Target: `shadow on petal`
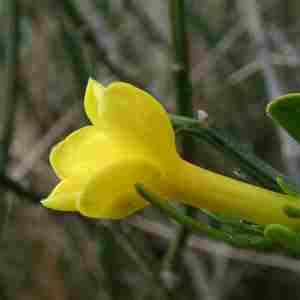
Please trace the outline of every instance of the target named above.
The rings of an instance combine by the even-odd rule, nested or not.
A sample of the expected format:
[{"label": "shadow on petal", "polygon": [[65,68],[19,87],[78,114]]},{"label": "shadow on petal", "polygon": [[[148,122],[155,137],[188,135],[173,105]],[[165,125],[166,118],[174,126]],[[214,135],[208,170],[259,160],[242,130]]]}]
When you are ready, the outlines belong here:
[{"label": "shadow on petal", "polygon": [[108,166],[91,178],[84,191],[78,203],[78,209],[81,214],[89,217],[115,219],[123,218],[147,206],[148,204],[143,198],[136,193],[134,186],[136,182],[141,182],[146,186],[148,186],[159,194],[165,194],[166,187],[164,183],[163,173],[161,172],[160,168],[150,161],[142,157],[140,158],[130,158]]}]

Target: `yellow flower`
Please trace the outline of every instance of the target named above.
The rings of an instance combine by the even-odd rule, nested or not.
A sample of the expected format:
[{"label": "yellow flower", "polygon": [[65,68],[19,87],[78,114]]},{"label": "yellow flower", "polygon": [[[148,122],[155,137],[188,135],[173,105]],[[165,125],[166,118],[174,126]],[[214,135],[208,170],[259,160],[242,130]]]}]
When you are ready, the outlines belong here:
[{"label": "yellow flower", "polygon": [[42,201],[43,206],[53,209],[65,211],[77,211],[88,217],[117,219],[125,217],[145,207],[148,203],[135,192],[134,184],[141,183],[160,196],[179,201],[185,204],[243,218],[260,224],[279,223],[300,229],[300,221],[287,216],[284,211],[286,206],[300,207],[300,202],[295,201],[291,196],[283,195],[216,174],[193,165],[181,159],[176,150],[174,132],[167,114],[161,105],[149,94],[129,84],[121,82],[116,82],[105,87],[90,78],[86,91],[84,102],[86,113],[93,125],[84,127],[73,133],[53,148],[50,157],[51,164],[61,181],[47,198]]}]

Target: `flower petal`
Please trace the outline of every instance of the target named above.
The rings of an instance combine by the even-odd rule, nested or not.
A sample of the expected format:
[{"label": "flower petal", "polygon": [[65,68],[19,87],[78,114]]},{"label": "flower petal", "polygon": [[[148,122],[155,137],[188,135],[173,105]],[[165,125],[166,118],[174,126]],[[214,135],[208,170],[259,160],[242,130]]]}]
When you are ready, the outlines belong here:
[{"label": "flower petal", "polygon": [[93,177],[91,179],[87,185],[78,203],[78,209],[80,213],[88,217],[101,218],[117,219],[125,217],[145,207],[148,203],[140,196],[136,192],[134,186],[135,183],[142,183],[149,187],[152,190],[161,194],[164,190],[162,171],[151,162],[143,158],[130,158],[132,159],[123,160],[117,163],[110,165],[103,169]]},{"label": "flower petal", "polygon": [[49,196],[45,199],[41,201],[42,205],[48,208],[63,211],[77,211],[77,204],[78,200],[86,182],[85,179],[74,178],[72,179],[66,179],[60,182],[53,190]]},{"label": "flower petal", "polygon": [[98,119],[96,126],[103,130],[107,130],[117,135],[118,139],[128,140],[141,146],[150,153],[160,157],[165,153],[165,157],[169,157],[171,153],[175,153],[175,138],[171,123],[167,114],[161,104],[149,94],[129,84],[121,82],[115,82],[104,89],[104,92],[97,94],[98,100]]},{"label": "flower petal", "polygon": [[118,158],[120,147],[116,146],[116,141],[107,138],[104,133],[97,130],[95,126],[86,126],[74,132],[67,137],[53,148],[50,155],[50,162],[58,177],[62,179],[67,177],[82,176],[80,177],[88,176],[92,173],[98,170],[101,166],[111,162],[113,160]]},{"label": "flower petal", "polygon": [[84,105],[86,113],[88,117],[92,124],[96,124],[99,118],[98,117],[98,104],[97,102],[100,97],[101,99],[101,95],[104,91],[104,87],[98,82],[90,78],[87,85],[85,93],[84,101]]}]

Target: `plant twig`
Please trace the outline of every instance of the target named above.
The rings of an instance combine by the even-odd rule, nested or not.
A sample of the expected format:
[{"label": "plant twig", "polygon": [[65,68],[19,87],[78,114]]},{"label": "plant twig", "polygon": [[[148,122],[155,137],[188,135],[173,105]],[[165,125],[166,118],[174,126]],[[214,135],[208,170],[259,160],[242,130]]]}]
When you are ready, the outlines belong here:
[{"label": "plant twig", "polygon": [[162,200],[152,193],[145,189],[143,185],[138,182],[135,186],[137,192],[146,200],[160,209],[164,213],[174,219],[177,223],[181,225],[183,224],[191,230],[199,233],[204,234],[211,238],[228,242],[230,241],[230,236],[222,231],[212,228],[205,224],[197,221],[194,219],[184,214],[179,212],[179,210],[169,204],[165,201]]},{"label": "plant twig", "polygon": [[[259,6],[257,0],[250,0],[244,2],[238,1],[237,4],[239,10],[247,26],[249,33],[253,40],[253,43],[257,50],[257,54],[265,84],[267,94],[269,101],[282,95],[284,92],[278,77],[273,67],[271,56],[267,41],[267,37],[265,33],[262,20],[260,14]],[[280,139],[283,158],[289,174],[296,179],[299,178],[299,169],[297,166],[297,162],[299,158],[299,145],[284,131],[279,128],[278,133]]]},{"label": "plant twig", "polygon": [[[185,0],[170,0],[169,3],[171,35],[174,51],[173,71],[176,96],[177,112],[183,116],[192,117],[193,115],[192,92],[192,88],[190,78],[190,72],[189,57],[186,30],[186,23]],[[162,263],[163,271],[171,271],[172,269],[176,269],[176,264],[178,263],[182,248],[183,249],[189,233],[185,227],[181,227],[175,240],[170,245],[164,258]],[[195,149],[194,140],[190,137],[186,137],[182,139],[182,149],[183,155],[186,160],[193,161]],[[189,207],[187,213],[191,214],[193,210]]]},{"label": "plant twig", "polygon": [[220,60],[225,58],[224,57],[234,46],[237,41],[245,31],[245,27],[242,22],[238,22],[232,26],[216,44],[214,48],[210,50],[210,52],[206,60],[197,65],[193,67],[191,74],[193,85],[195,88],[199,85],[201,80],[205,77],[210,70],[215,68]]},{"label": "plant twig", "polygon": [[[6,175],[9,158],[9,152],[15,128],[15,119],[17,108],[17,103],[19,90],[18,81],[20,40],[20,4],[18,0],[8,0],[4,2],[7,10],[7,37],[6,58],[7,62],[6,66],[5,87],[5,93],[2,101],[2,109],[0,112],[0,118],[1,122],[0,127],[0,174]],[[9,199],[5,197],[6,195],[5,190],[1,189],[0,191],[4,194],[0,203],[0,209],[1,213],[0,220],[0,227],[2,231],[8,220],[10,210]]]},{"label": "plant twig", "polygon": [[5,175],[1,174],[0,175],[0,185],[1,187],[11,191],[18,195],[18,196],[23,197],[30,201],[34,203],[40,203],[38,202],[42,199],[42,195],[40,195],[33,191],[31,191],[25,188],[20,184],[9,177]]},{"label": "plant twig", "polygon": [[167,203],[167,201],[160,199],[158,196],[147,190],[145,188],[142,184],[138,183],[135,186],[137,192],[147,201],[154,205],[159,209],[165,214],[176,221],[178,224],[182,225],[192,231],[204,234],[209,237],[218,240],[225,242],[237,247],[247,248],[262,249],[269,249],[272,247],[272,243],[269,239],[262,236],[257,236],[252,239],[252,235],[244,234],[226,233],[228,232],[218,229],[214,228],[190,216],[180,212],[180,211],[171,205]]},{"label": "plant twig", "polygon": [[80,116],[81,112],[77,103],[74,103],[70,108],[66,114],[59,118],[56,122],[38,141],[34,146],[33,144],[32,151],[27,153],[26,157],[22,159],[18,167],[13,170],[12,176],[14,179],[19,180],[23,179],[26,175],[36,164],[43,156],[53,144],[61,135],[65,133],[67,129],[69,129],[76,119]]},{"label": "plant twig", "polygon": [[117,64],[113,62],[105,46],[104,46],[100,36],[96,33],[91,25],[88,21],[82,14],[76,5],[73,0],[65,0],[60,2],[64,11],[67,14],[73,25],[79,29],[83,30],[84,36],[87,41],[93,44],[94,48],[94,52],[96,56],[99,60],[101,62],[107,67],[109,71],[117,77],[124,80],[126,79],[129,82],[138,86],[142,88],[144,87],[144,83],[130,74]]},{"label": "plant twig", "polygon": [[115,240],[118,244],[125,252],[136,264],[142,272],[146,278],[151,280],[154,283],[160,294],[160,299],[170,299],[169,294],[162,283],[159,279],[159,276],[157,276],[156,271],[152,266],[148,264],[146,259],[144,259],[144,256],[135,245],[123,231],[121,227],[117,223],[112,226],[107,226],[113,236]]},{"label": "plant twig", "polygon": [[[230,74],[226,80],[226,85],[236,85],[240,83],[248,78],[255,73],[259,71],[261,71],[261,64],[259,60],[255,58],[253,62],[248,63],[237,70]],[[272,61],[273,65],[278,66],[285,66],[291,68],[299,68],[300,64],[300,60],[296,56],[276,54],[272,54]]]},{"label": "plant twig", "polygon": [[[39,140],[32,148],[32,149],[21,161],[16,169],[12,173],[14,179],[19,180],[23,179],[29,171],[31,171],[36,164],[43,156],[52,144],[57,141],[57,138],[66,132],[66,130],[70,128],[74,120],[80,116],[80,111],[76,101],[71,106],[68,111],[59,118],[56,122]],[[73,73],[76,80],[76,86],[81,93],[89,77],[89,73],[86,65],[80,44],[77,38],[69,28],[60,15],[59,19],[62,31],[62,40],[66,53],[70,60]]]},{"label": "plant twig", "polygon": [[172,69],[174,77],[175,86],[176,94],[176,99],[177,109],[178,113],[184,116],[191,117],[193,116],[192,93],[190,78],[189,54],[188,52],[186,30],[185,1],[176,0],[172,0],[169,2],[170,10],[170,14],[171,32],[174,50],[174,59]]}]

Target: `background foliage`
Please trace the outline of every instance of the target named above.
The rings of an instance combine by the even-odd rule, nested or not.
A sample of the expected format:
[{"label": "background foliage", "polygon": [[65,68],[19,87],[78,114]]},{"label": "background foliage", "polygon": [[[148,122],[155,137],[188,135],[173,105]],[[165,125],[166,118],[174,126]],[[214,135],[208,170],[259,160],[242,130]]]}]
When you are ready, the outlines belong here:
[{"label": "background foliage", "polygon": [[[121,222],[106,222],[89,220],[76,215],[54,213],[40,207],[38,200],[50,191],[56,181],[48,163],[49,148],[68,133],[87,122],[82,107],[84,88],[89,75],[104,83],[119,79],[130,82],[148,90],[164,103],[170,112],[175,112],[176,86],[174,75],[173,47],[169,11],[171,1],[111,0],[65,0],[59,1],[1,0],[0,59],[0,77],[2,85],[0,93],[0,166],[1,199],[0,220],[0,299],[229,299],[295,299],[300,294],[299,283],[300,261],[277,252],[267,254],[238,249],[197,236],[186,235],[187,245],[181,242],[174,260],[170,261],[167,249],[170,242],[175,240],[179,228],[154,209],[148,209],[143,213]],[[282,172],[299,179],[299,148],[265,116],[265,107],[269,100],[286,92],[299,91],[299,14],[300,4],[296,0],[278,1],[187,0],[186,5],[186,23],[188,55],[194,110],[205,110],[208,114],[207,123],[221,128],[240,142],[247,151],[252,151]],[[231,176],[258,183],[242,172],[238,164],[202,140],[195,150],[194,159],[203,166]]]}]

